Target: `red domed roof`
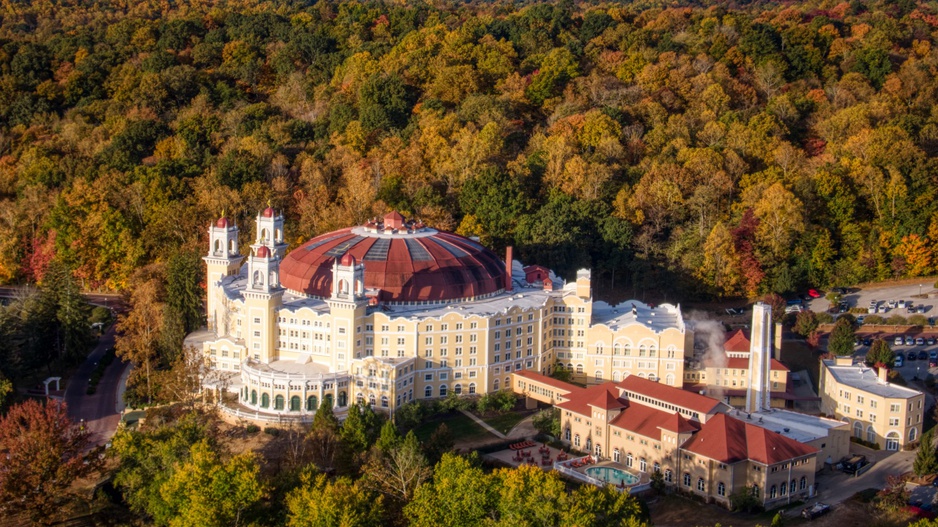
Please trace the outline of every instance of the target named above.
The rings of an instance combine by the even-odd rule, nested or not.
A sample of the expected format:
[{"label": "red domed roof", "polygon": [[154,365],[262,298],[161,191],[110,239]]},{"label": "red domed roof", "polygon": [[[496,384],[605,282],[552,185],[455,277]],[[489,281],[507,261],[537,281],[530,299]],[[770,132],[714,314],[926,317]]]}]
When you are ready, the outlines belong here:
[{"label": "red domed roof", "polygon": [[269,258],[270,256],[270,252],[267,246],[262,246],[257,249],[256,254],[257,258]]},{"label": "red domed roof", "polygon": [[218,228],[227,228],[228,222],[227,218],[223,217],[221,217],[216,221],[215,226]]},{"label": "red domed roof", "polygon": [[269,206],[262,212],[262,216],[266,218],[270,218],[275,217],[276,214],[274,209]]},{"label": "red domed roof", "polygon": [[341,258],[340,264],[344,266],[352,266],[356,265],[356,259],[347,251]]},{"label": "red domed roof", "polygon": [[365,289],[381,289],[380,300],[393,302],[456,300],[495,293],[504,287],[505,265],[494,253],[474,241],[454,234],[427,229],[398,234],[382,233],[374,229],[355,227],[332,232],[314,238],[287,255],[281,265],[281,284],[288,289],[327,298],[331,293],[333,263],[337,257],[364,263]]}]

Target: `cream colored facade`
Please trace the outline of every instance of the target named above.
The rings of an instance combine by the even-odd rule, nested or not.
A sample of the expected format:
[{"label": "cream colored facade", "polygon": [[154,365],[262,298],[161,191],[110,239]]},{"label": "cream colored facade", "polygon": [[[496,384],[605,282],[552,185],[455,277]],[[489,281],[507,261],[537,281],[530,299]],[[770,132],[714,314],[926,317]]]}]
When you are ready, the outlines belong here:
[{"label": "cream colored facade", "polygon": [[223,219],[209,227],[209,252],[205,257],[208,281],[207,317],[211,335],[200,343],[208,361],[217,372],[227,373],[226,389],[239,394],[240,405],[263,413],[289,415],[311,414],[327,399],[340,410],[358,399],[389,411],[411,400],[439,398],[452,394],[481,394],[511,388],[511,373],[526,370],[548,374],[556,368],[568,368],[576,379],[593,384],[635,375],[680,387],[686,350],[693,339],[678,306],[664,305],[653,308],[634,300],[615,307],[593,299],[589,270],[578,271],[576,281],[566,284],[554,277],[529,283],[518,261],[512,267],[513,288],[487,297],[440,303],[387,303],[376,305],[365,296],[363,264],[337,257],[332,270],[332,295],[325,299],[282,288],[279,283],[279,263],[285,254],[282,216],[257,216],[255,242],[246,258],[238,253],[238,228]]},{"label": "cream colored facade", "polygon": [[[570,386],[558,381],[523,372],[515,375],[516,391],[541,400],[554,399],[560,411],[562,440],[574,449],[609,459],[639,473],[661,472],[667,484],[679,490],[728,507],[730,495],[737,492],[753,492],[766,507],[771,508],[804,499],[813,493],[818,453],[817,449],[753,424],[726,415],[729,409],[719,401],[677,389],[644,386],[640,383],[610,383],[585,389]],[[652,389],[646,396],[645,388]],[[749,443],[749,437],[757,438]]]},{"label": "cream colored facade", "polygon": [[879,444],[882,449],[896,450],[918,440],[923,430],[925,403],[924,394],[918,391],[886,382],[884,369],[881,373],[862,365],[852,366],[852,356],[833,360],[824,360],[821,364],[820,388],[822,412],[850,424],[849,430],[854,437]]}]

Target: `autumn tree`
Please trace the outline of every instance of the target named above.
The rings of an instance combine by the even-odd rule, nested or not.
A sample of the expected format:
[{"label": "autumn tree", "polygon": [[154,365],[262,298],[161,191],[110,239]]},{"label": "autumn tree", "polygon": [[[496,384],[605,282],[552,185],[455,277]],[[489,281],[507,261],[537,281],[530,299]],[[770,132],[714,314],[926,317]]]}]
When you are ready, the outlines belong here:
[{"label": "autumn tree", "polygon": [[0,452],[4,452],[4,461],[0,466],[0,515],[12,515],[26,511],[34,520],[44,523],[51,521],[69,495],[69,487],[73,481],[98,469],[97,450],[88,450],[91,445],[89,432],[71,421],[67,415],[65,404],[55,401],[41,402],[31,399],[12,407],[5,416],[0,417]]},{"label": "autumn tree", "polygon": [[376,446],[369,454],[369,459],[363,468],[364,478],[364,484],[396,501],[403,503],[409,502],[413,496],[416,489],[429,478],[432,472],[424,455],[422,447],[412,430],[402,441],[386,449]]},{"label": "autumn tree", "polygon": [[130,312],[118,318],[117,329],[119,333],[115,346],[118,357],[135,365],[135,371],[141,372],[133,375],[127,383],[139,386],[142,379],[142,390],[138,389],[138,401],[152,402],[154,395],[152,383],[152,375],[160,359],[160,342],[166,305],[162,301],[162,290],[156,279],[150,279],[138,285],[132,293]]},{"label": "autumn tree", "polygon": [[342,477],[331,480],[322,474],[314,475],[308,473],[303,475],[299,486],[291,491],[286,497],[287,517],[287,526],[292,527],[349,527],[353,526],[376,527],[387,525],[383,503],[384,497],[365,488],[360,481],[354,482],[348,478]]}]

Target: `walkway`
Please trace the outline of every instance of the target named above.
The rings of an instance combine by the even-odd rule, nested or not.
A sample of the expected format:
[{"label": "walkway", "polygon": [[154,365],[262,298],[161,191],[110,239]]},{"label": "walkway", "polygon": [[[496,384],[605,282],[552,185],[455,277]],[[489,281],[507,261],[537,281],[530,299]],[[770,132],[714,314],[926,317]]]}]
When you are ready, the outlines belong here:
[{"label": "walkway", "polygon": [[505,439],[508,437],[503,434],[492,427],[487,423],[470,412],[463,410],[459,411],[468,417],[481,426],[486,430],[500,439]]}]

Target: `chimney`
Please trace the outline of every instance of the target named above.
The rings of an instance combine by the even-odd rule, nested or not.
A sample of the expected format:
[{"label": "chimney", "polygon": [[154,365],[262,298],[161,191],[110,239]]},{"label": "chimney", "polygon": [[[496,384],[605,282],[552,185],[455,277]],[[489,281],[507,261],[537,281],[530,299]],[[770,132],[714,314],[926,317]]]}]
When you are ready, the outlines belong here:
[{"label": "chimney", "polygon": [[878,372],[877,373],[879,382],[882,384],[888,384],[888,379],[889,369],[885,365],[879,364]]},{"label": "chimney", "polygon": [[512,291],[512,273],[513,251],[513,247],[509,245],[506,249],[506,268],[505,285],[505,289],[508,293]]}]

